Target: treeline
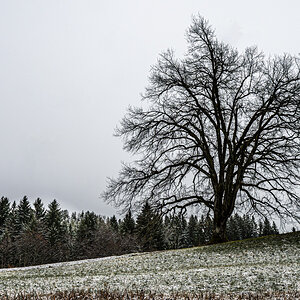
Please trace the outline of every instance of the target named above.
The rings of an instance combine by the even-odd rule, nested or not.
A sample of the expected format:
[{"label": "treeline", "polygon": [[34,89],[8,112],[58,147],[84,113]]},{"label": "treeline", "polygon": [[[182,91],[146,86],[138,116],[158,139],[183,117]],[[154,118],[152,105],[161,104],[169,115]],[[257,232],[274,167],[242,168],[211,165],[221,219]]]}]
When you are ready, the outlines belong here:
[{"label": "treeline", "polygon": [[[0,201],[0,268],[7,267],[24,266],[115,255],[141,251],[147,251],[182,248],[202,245],[209,242],[212,232],[212,220],[208,217],[199,217],[191,215],[188,219],[179,215],[161,217],[146,203],[135,219],[129,211],[124,218],[118,220],[115,216],[108,218],[97,215],[93,212],[71,213],[66,210],[62,210],[58,202],[54,200],[45,208],[41,198],[36,199],[32,206],[25,195],[17,205],[15,201],[11,203],[8,198],[2,197]],[[228,222],[227,235],[230,241],[278,233],[275,223],[271,225],[268,219],[258,223],[247,215],[241,216],[236,214]]]},{"label": "treeline", "polygon": [[113,224],[115,218],[109,219],[99,216],[92,212],[83,212],[79,214],[73,213],[70,215],[67,210],[62,210],[58,202],[54,200],[50,203],[46,209],[41,199],[39,198],[35,200],[32,207],[26,195],[17,203],[15,202],[11,203],[7,198],[2,197],[0,201],[0,267],[7,267],[24,266],[58,262],[123,254],[139,250],[136,242],[133,236],[122,235],[114,229]]}]

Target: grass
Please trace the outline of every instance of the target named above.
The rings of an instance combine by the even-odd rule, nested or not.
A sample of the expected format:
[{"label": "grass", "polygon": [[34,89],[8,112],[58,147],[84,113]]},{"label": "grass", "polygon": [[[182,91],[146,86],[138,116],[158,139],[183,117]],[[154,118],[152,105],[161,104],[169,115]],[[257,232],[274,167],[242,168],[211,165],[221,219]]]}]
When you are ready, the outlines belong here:
[{"label": "grass", "polygon": [[[34,267],[0,270],[0,299],[168,299],[221,299],[234,299],[240,297],[244,299],[300,299],[300,232],[207,246],[185,249],[125,255],[123,256],[38,266]],[[74,298],[77,292],[78,298]],[[34,298],[38,294],[40,298]],[[126,297],[130,294],[130,298]]]},{"label": "grass", "polygon": [[237,299],[262,300],[271,299],[287,299],[294,300],[300,298],[300,293],[296,292],[289,292],[291,293],[282,292],[249,293],[233,294],[229,293],[225,294],[218,294],[206,292],[201,292],[197,294],[184,293],[182,294],[179,293],[166,296],[162,294],[152,293],[144,293],[143,291],[137,292],[132,292],[123,291],[125,292],[102,290],[94,291],[82,290],[72,291],[68,291],[45,294],[30,293],[26,294],[22,293],[12,296],[6,295],[0,296],[0,300],[35,300],[39,299],[52,300],[59,300],[66,299],[70,300],[81,299],[115,300],[132,299],[144,300],[148,299],[177,300],[181,299],[190,300],[201,300],[216,299],[220,300]]}]

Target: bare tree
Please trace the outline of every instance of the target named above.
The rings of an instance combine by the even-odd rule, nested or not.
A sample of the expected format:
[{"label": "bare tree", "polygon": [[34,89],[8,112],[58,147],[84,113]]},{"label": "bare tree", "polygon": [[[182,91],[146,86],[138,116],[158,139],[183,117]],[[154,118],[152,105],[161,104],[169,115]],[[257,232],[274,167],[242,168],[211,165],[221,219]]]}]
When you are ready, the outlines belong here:
[{"label": "bare tree", "polygon": [[165,212],[172,210],[185,210],[191,206],[199,206],[213,213],[214,221],[213,241],[224,241],[226,224],[234,209],[240,206],[250,208],[261,214],[276,214],[281,217],[291,217],[299,220],[300,198],[296,191],[299,186],[300,144],[300,67],[299,58],[286,55],[266,59],[256,48],[248,48],[241,54],[235,49],[217,39],[213,30],[202,17],[195,17],[187,33],[188,51],[183,59],[175,59],[173,51],[169,50],[160,56],[157,63],[151,70],[150,84],[142,98],[148,103],[145,108],[130,108],[116,134],[124,138],[124,148],[139,158],[130,165],[124,164],[118,179],[109,179],[107,190],[103,194],[105,200],[119,207],[137,207],[146,201]]}]

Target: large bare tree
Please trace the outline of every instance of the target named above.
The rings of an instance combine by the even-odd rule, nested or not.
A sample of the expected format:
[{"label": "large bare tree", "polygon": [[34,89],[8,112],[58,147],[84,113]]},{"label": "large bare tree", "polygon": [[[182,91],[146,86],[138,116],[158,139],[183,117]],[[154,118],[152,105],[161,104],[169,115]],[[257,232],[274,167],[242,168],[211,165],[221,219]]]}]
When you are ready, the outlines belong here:
[{"label": "large bare tree", "polygon": [[214,31],[201,16],[195,18],[187,32],[188,50],[183,59],[176,59],[173,52],[169,50],[160,56],[157,63],[151,70],[150,83],[143,96],[146,102],[143,108],[130,108],[116,134],[124,138],[124,148],[131,153],[137,155],[137,160],[130,164],[124,165],[117,179],[110,179],[104,195],[105,200],[119,207],[129,208],[137,206],[146,201],[165,212],[173,210],[185,210],[193,205],[205,208],[214,215],[214,228],[213,241],[225,241],[226,223],[234,209],[241,206],[252,209],[261,214],[276,214],[280,217],[291,217],[299,220],[300,200],[297,190],[299,186],[300,144],[300,67],[299,58],[286,55],[267,58],[255,48],[249,48],[243,53],[216,39]]}]

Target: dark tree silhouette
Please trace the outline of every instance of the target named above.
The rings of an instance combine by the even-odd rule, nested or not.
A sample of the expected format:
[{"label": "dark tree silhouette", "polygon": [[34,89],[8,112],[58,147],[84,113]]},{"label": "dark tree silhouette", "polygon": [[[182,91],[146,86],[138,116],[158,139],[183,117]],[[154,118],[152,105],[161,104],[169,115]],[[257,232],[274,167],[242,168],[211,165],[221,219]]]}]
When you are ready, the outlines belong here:
[{"label": "dark tree silhouette", "polygon": [[164,246],[163,237],[163,225],[162,220],[159,215],[155,213],[147,202],[146,202],[142,209],[140,213],[137,217],[135,230],[139,241],[141,245],[141,250],[143,251],[162,250]]},{"label": "dark tree silhouette", "polygon": [[27,196],[24,196],[20,201],[16,211],[16,221],[15,219],[16,225],[17,233],[20,234],[22,230],[26,229],[27,225],[28,226],[31,221],[33,216],[33,212],[29,201]]},{"label": "dark tree silhouette", "polygon": [[197,246],[200,244],[199,241],[198,225],[198,221],[196,216],[192,215],[191,215],[189,219],[187,228],[188,236],[188,246]]},{"label": "dark tree silhouette", "polygon": [[213,213],[213,241],[224,241],[226,224],[236,206],[249,206],[258,213],[266,215],[274,212],[279,216],[299,218],[299,197],[294,188],[299,185],[300,137],[300,59],[287,54],[267,59],[255,48],[249,48],[241,53],[216,38],[213,30],[203,18],[196,17],[187,33],[188,50],[183,59],[176,59],[173,52],[169,50],[161,55],[156,65],[152,68],[149,85],[143,97],[149,105],[142,108],[130,108],[116,133],[124,139],[124,148],[133,154],[138,154],[138,159],[132,164],[124,165],[117,179],[111,179],[103,196],[106,201],[125,208],[140,206],[146,201],[165,212],[177,209],[183,210],[193,205],[204,207]]},{"label": "dark tree silhouette", "polygon": [[1,197],[0,202],[0,237],[1,235],[1,231],[3,228],[9,216],[10,210],[10,206],[9,199],[5,197]]},{"label": "dark tree silhouette", "polygon": [[45,216],[46,212],[43,204],[41,199],[39,198],[37,198],[33,204],[34,208],[35,219],[36,218],[38,220],[42,220]]},{"label": "dark tree silhouette", "polygon": [[48,242],[49,240],[50,245],[57,248],[57,243],[63,243],[63,241],[65,233],[65,229],[63,225],[63,213],[59,206],[59,203],[55,199],[48,205],[48,209],[45,216],[45,221],[47,229],[47,233],[46,234]]},{"label": "dark tree silhouette", "polygon": [[129,234],[133,234],[135,229],[135,221],[133,217],[132,218],[131,210],[129,210],[125,216],[121,224],[120,228],[120,232],[124,235]]}]

